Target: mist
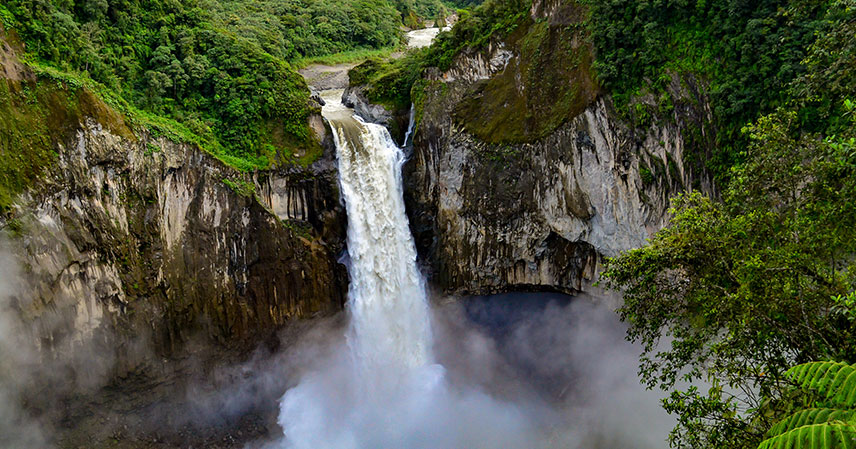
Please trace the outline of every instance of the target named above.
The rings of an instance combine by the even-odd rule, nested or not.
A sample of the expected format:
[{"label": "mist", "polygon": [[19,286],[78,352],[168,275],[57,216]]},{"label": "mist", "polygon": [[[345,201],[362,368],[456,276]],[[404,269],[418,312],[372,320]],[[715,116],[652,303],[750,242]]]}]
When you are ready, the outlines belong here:
[{"label": "mist", "polygon": [[[81,441],[94,441],[108,437],[123,440],[141,435],[155,447],[186,447],[203,441],[203,447],[245,447],[249,449],[406,447],[411,448],[662,448],[675,420],[660,409],[660,392],[646,391],[637,378],[639,347],[624,341],[625,327],[619,322],[609,299],[540,293],[523,293],[467,298],[434,298],[431,302],[434,363],[403,376],[391,375],[380,380],[386,384],[368,398],[359,389],[347,339],[347,314],[293,323],[248,355],[184,356],[181,362],[163,361],[141,341],[137,357],[162,364],[160,378],[115,378],[116,337],[104,331],[88,341],[53,342],[62,352],[47,351],[39,336],[55,334],[67,325],[59,312],[35,323],[22,320],[30,306],[25,277],[5,243],[1,244],[0,257],[0,447],[20,449],[54,448],[71,429],[100,429]],[[317,414],[301,429],[277,416],[289,404],[309,403]],[[99,410],[96,425],[83,425],[81,418],[91,411],[80,402],[86,393]],[[301,383],[308,397],[289,397]]]},{"label": "mist", "polygon": [[[624,341],[625,328],[605,301],[583,296],[572,298],[563,295],[517,293],[488,297],[435,299],[432,312],[435,364],[385,378],[369,397],[363,394],[354,366],[344,333],[323,342],[324,355],[305,357],[312,352],[312,344],[303,346],[303,373],[297,377],[300,387],[286,391],[281,404],[280,424],[284,430],[284,439],[263,446],[267,448],[365,448],[388,447],[427,448],[667,448],[666,436],[676,422],[661,409],[659,392],[646,391],[637,378],[639,347]],[[297,424],[286,420],[299,415]]]},{"label": "mist", "polygon": [[27,329],[19,318],[19,311],[23,304],[21,274],[17,265],[10,255],[7,242],[0,235],[0,361],[0,437],[0,447],[29,449],[48,447],[48,441],[42,423],[22,407],[24,389],[31,386],[30,372],[37,368],[38,360],[36,349],[27,337]]}]

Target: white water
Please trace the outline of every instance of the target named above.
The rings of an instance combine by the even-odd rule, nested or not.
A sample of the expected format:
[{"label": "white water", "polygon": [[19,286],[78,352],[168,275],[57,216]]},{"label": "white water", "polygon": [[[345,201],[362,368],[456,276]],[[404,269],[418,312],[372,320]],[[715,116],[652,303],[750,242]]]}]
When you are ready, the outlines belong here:
[{"label": "white water", "polygon": [[516,408],[501,403],[477,390],[453,391],[448,384],[444,368],[433,361],[429,308],[423,280],[416,266],[416,253],[404,209],[401,174],[402,153],[382,126],[364,123],[340,103],[341,90],[322,93],[326,104],[322,111],[334,130],[339,164],[340,182],[348,216],[348,243],[350,282],[347,310],[350,320],[346,338],[347,344],[328,360],[322,361],[281,398],[279,422],[285,433],[284,448],[307,449],[359,449],[396,448],[419,449],[520,448],[531,447],[526,438],[532,433],[527,420]]},{"label": "white water", "polygon": [[337,97],[341,93],[335,90],[331,98],[325,98],[328,119],[333,127],[339,165],[340,182],[349,219],[348,238],[348,251],[350,258],[350,281],[348,310],[351,318],[348,340],[357,360],[369,370],[410,368],[429,365],[431,341],[427,301],[422,277],[416,266],[416,252],[406,217],[402,193],[401,166],[405,158],[384,126],[362,122],[342,107]]},{"label": "white water", "polygon": [[402,144],[402,148],[406,148],[410,138],[413,132],[415,123],[415,105],[411,104],[409,116],[409,123],[408,128],[405,134],[404,139]]},{"label": "white water", "polygon": [[[441,29],[437,27],[430,27],[407,32],[408,43],[408,47],[413,48],[420,48],[430,46],[434,39],[438,35]],[[447,31],[451,29],[449,26],[442,28],[442,31]]]}]

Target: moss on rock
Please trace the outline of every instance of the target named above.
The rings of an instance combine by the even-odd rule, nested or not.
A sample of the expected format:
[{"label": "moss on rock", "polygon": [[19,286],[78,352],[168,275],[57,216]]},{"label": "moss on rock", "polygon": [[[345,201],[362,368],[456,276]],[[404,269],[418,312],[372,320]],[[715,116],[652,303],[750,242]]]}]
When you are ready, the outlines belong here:
[{"label": "moss on rock", "polygon": [[599,88],[591,69],[592,59],[591,50],[579,28],[571,26],[561,26],[525,17],[524,22],[509,38],[507,44],[516,56],[502,72],[491,78],[477,83],[455,109],[455,118],[466,130],[480,139],[490,143],[517,143],[530,142],[546,136],[568,120],[580,114],[598,96]]}]

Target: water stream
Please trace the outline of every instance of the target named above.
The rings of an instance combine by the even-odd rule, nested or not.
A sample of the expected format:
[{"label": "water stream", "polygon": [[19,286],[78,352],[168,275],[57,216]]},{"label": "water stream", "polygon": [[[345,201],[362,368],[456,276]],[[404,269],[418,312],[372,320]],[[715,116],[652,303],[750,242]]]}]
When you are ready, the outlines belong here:
[{"label": "water stream", "polygon": [[417,268],[415,246],[408,226],[402,194],[401,166],[405,157],[384,126],[364,122],[341,104],[341,91],[335,90],[324,93],[324,114],[333,128],[339,166],[340,182],[349,219],[347,239],[350,262],[350,280],[348,310],[350,314],[349,343],[358,361],[369,369],[418,367],[431,363],[430,351],[431,341],[427,302],[423,279]]},{"label": "water stream", "polygon": [[326,103],[322,113],[333,128],[339,166],[340,183],[348,215],[347,235],[350,281],[347,309],[349,321],[345,345],[332,357],[303,377],[298,385],[288,390],[281,401],[279,421],[285,432],[284,448],[374,449],[379,448],[526,448],[527,420],[513,407],[507,406],[478,391],[452,390],[447,382],[445,369],[434,361],[429,307],[423,279],[417,268],[415,246],[408,226],[402,195],[401,166],[405,158],[384,127],[364,122],[340,102],[341,90],[321,93]]},{"label": "water stream", "polygon": [[415,105],[411,104],[409,116],[409,121],[408,128],[405,134],[402,144],[402,148],[407,148],[410,139],[414,130],[415,122]]},{"label": "water stream", "polygon": [[[409,31],[407,34],[408,42],[408,46],[412,48],[420,48],[429,46],[437,36],[441,30],[440,28],[436,27],[427,28]],[[447,31],[452,28],[447,26],[441,29],[442,31]]]}]

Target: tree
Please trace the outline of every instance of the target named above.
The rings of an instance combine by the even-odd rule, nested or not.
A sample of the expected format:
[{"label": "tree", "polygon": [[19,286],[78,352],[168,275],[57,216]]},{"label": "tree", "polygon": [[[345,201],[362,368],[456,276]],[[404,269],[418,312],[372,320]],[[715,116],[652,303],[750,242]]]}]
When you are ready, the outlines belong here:
[{"label": "tree", "polygon": [[436,27],[442,28],[447,26],[445,9],[441,8],[438,12],[435,20],[434,25]]},{"label": "tree", "polygon": [[[745,162],[732,168],[720,201],[694,193],[676,197],[669,226],[656,234],[645,248],[630,251],[608,261],[602,284],[623,291],[625,302],[618,312],[629,324],[628,339],[643,342],[644,352],[639,368],[646,384],[671,391],[663,406],[678,417],[678,425],[671,435],[672,446],[706,448],[754,448],[787,406],[786,370],[794,364],[818,360],[856,361],[856,319],[841,302],[856,290],[856,149],[856,105],[845,96],[854,95],[851,89],[854,55],[850,41],[856,37],[855,10],[845,2],[834,2],[828,13],[829,29],[835,29],[834,39],[819,39],[806,52],[805,73],[791,84],[788,105],[762,117],[744,129],[747,146],[741,157]],[[707,392],[696,386],[677,389],[679,380],[711,384]]]}]

